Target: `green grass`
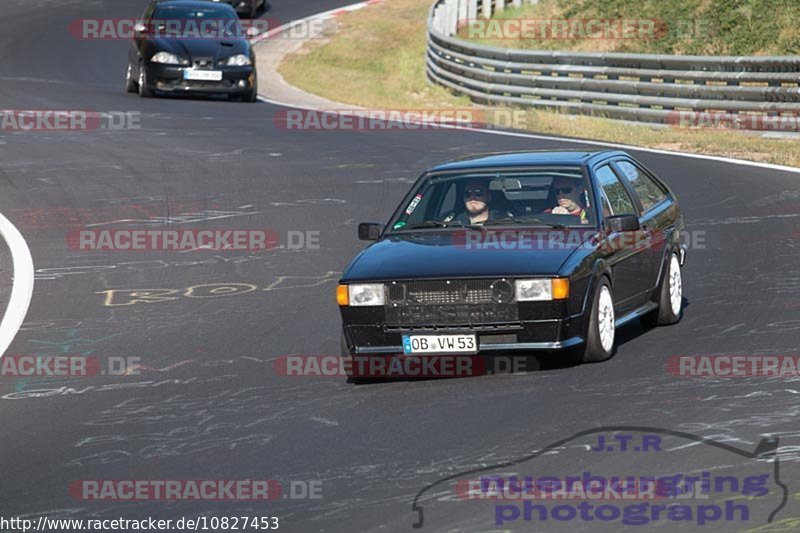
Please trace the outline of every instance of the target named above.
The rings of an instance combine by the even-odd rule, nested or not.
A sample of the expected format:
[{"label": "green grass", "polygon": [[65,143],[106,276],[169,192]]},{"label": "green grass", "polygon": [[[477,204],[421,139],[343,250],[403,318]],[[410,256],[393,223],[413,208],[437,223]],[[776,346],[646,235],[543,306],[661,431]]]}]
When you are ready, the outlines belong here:
[{"label": "green grass", "polygon": [[426,82],[424,62],[426,43],[425,22],[430,4],[429,0],[393,0],[337,18],[340,25],[339,32],[328,41],[313,40],[301,51],[282,63],[279,71],[292,84],[335,101],[380,108],[403,107],[413,109],[430,105],[442,107],[464,107],[470,105],[467,98],[455,99],[445,90]]},{"label": "green grass", "polygon": [[[653,19],[663,22],[663,29],[647,39],[473,39],[483,44],[526,49],[677,54],[720,55],[800,55],[800,1],[792,0],[541,0],[535,5],[526,5],[520,8],[508,8],[498,14],[497,19]],[[467,37],[467,29],[462,29],[460,36]]]}]

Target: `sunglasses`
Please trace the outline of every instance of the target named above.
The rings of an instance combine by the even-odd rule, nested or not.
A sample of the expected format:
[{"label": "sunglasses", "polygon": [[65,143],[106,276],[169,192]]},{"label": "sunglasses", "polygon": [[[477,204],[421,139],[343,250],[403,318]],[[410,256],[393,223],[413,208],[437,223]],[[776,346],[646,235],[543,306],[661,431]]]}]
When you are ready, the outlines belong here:
[{"label": "sunglasses", "polygon": [[574,187],[570,186],[566,186],[568,187],[554,187],[555,192],[558,193],[567,194],[571,193],[574,189]]},{"label": "sunglasses", "polygon": [[469,189],[465,190],[463,194],[464,198],[477,197],[481,197],[485,196],[486,192],[486,189],[482,188],[477,188],[475,189]]}]

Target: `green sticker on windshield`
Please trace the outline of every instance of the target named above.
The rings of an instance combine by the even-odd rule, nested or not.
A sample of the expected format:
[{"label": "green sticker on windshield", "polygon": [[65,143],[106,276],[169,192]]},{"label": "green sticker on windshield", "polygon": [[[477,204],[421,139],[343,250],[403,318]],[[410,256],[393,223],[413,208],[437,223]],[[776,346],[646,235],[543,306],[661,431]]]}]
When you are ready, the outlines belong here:
[{"label": "green sticker on windshield", "polygon": [[404,227],[407,223],[404,221],[399,221],[393,225],[393,229],[399,229]]}]

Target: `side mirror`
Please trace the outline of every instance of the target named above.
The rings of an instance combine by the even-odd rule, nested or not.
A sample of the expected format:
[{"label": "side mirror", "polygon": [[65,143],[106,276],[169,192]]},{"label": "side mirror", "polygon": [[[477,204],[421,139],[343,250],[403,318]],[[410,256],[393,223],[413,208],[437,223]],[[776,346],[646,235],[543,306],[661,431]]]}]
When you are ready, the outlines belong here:
[{"label": "side mirror", "polygon": [[146,34],[147,32],[147,26],[140,22],[134,25],[133,28],[134,33],[138,35],[139,34]]},{"label": "side mirror", "polygon": [[381,225],[377,223],[359,223],[358,228],[358,237],[360,240],[371,241],[375,241],[379,239],[381,231]]},{"label": "side mirror", "polygon": [[639,218],[635,215],[625,214],[627,215],[617,215],[608,217],[605,219],[607,230],[610,232],[628,232],[640,230]]}]

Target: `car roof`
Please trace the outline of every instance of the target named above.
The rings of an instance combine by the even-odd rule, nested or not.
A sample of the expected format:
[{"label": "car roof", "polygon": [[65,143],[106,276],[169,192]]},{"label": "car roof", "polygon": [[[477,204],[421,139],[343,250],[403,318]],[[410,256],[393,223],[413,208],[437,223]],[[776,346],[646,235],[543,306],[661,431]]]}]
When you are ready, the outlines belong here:
[{"label": "car roof", "polygon": [[585,166],[596,161],[605,159],[609,157],[618,155],[631,157],[626,152],[603,150],[542,150],[536,151],[501,152],[474,155],[446,162],[429,169],[429,172],[507,167],[565,165]]}]

